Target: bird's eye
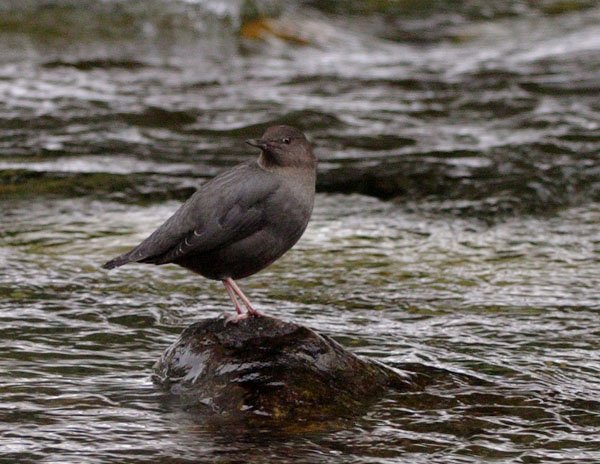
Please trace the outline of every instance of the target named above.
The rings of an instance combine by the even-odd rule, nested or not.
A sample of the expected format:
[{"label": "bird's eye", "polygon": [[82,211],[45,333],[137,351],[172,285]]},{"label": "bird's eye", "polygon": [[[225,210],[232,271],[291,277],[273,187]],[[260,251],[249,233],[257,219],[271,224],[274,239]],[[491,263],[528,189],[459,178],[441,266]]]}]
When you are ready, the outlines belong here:
[{"label": "bird's eye", "polygon": [[290,138],[286,137],[281,140],[283,142],[281,143],[288,144],[290,143]]}]

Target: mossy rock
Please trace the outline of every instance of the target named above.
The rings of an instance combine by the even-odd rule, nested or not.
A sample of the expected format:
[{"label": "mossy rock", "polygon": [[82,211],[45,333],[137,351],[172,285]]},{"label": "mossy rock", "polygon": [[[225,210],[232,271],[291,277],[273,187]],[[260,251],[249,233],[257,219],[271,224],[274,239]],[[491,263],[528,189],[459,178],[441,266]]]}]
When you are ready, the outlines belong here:
[{"label": "mossy rock", "polygon": [[163,201],[167,199],[184,199],[190,196],[196,189],[180,185],[176,180],[172,182],[159,176],[139,174],[87,173],[55,172],[41,172],[22,169],[0,170],[0,200],[36,197],[49,197],[70,198],[91,195],[101,198],[121,201],[141,203],[155,201]]}]

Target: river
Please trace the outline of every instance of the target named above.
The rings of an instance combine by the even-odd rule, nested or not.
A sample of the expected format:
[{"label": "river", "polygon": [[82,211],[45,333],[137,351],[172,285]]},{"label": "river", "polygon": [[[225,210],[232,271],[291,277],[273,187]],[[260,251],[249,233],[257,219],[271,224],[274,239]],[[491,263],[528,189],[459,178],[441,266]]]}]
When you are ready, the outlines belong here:
[{"label": "river", "polygon": [[[600,463],[600,89],[600,3],[592,1],[399,2],[270,2],[154,0],[29,1],[0,3],[0,463],[272,462],[341,463]],[[99,264],[140,241],[166,218],[201,182],[227,167],[256,155],[242,141],[260,135],[265,126],[282,122],[300,127],[310,136],[320,160],[315,211],[306,234],[294,249],[270,268],[240,283],[260,311],[307,325],[329,335],[353,351],[401,369],[417,370],[429,379],[421,390],[390,392],[362,416],[293,433],[270,428],[216,427],[179,407],[151,383],[152,364],[187,324],[231,310],[224,287],[175,267],[129,266],[108,273]]]}]

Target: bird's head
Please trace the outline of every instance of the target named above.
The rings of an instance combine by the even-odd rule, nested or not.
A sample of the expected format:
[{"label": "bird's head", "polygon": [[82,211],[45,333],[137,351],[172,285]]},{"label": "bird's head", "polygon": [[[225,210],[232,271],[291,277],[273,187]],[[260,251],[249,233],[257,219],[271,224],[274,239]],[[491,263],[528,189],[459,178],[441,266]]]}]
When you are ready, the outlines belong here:
[{"label": "bird's head", "polygon": [[264,164],[285,167],[310,167],[314,168],[316,165],[316,158],[312,151],[311,145],[301,131],[292,127],[283,125],[273,126],[268,128],[260,139],[254,139],[246,140],[247,144],[260,148],[262,151],[261,157]]}]

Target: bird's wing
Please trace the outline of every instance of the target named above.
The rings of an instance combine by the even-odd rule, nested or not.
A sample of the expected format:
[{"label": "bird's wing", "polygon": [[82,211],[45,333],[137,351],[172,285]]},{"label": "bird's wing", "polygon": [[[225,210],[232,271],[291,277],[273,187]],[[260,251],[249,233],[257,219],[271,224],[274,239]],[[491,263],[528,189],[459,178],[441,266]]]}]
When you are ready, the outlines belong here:
[{"label": "bird's wing", "polygon": [[264,221],[264,202],[279,189],[279,182],[253,162],[239,165],[207,182],[191,197],[162,225],[151,235],[131,251],[105,264],[107,268],[115,267],[132,261],[159,264],[169,263],[190,253],[201,253],[242,239],[258,231]]},{"label": "bird's wing", "polygon": [[175,246],[165,253],[161,255],[144,259],[143,262],[149,262],[155,264],[164,264],[172,262],[191,253],[199,253],[211,250],[242,239],[251,235],[261,228],[263,223],[264,211],[261,204],[267,196],[256,199],[256,203],[244,206],[236,203],[220,218],[204,224],[187,233],[185,237]]}]

